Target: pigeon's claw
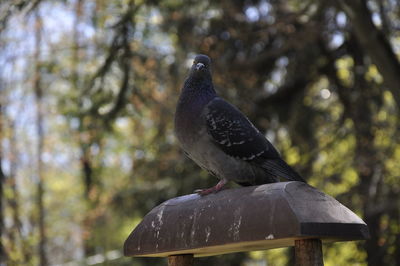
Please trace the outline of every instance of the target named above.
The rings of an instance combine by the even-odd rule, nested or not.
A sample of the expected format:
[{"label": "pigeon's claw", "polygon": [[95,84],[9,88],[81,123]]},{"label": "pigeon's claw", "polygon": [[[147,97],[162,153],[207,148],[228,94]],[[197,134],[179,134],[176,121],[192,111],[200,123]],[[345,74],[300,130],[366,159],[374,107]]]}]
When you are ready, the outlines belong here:
[{"label": "pigeon's claw", "polygon": [[204,196],[212,193],[216,193],[223,189],[224,185],[228,182],[227,181],[226,179],[222,179],[214,186],[210,188],[206,189],[198,189],[193,192],[200,194],[198,195]]}]

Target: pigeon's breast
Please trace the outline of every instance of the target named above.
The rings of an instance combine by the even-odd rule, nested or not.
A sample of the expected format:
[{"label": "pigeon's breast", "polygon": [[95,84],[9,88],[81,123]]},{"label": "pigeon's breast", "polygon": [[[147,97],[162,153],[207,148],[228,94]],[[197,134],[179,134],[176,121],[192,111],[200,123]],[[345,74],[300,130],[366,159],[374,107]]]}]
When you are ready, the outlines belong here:
[{"label": "pigeon's breast", "polygon": [[193,148],[194,144],[198,141],[201,135],[205,133],[204,122],[201,121],[201,111],[194,110],[191,112],[184,112],[178,106],[175,116],[175,134],[182,147],[186,152],[190,153]]}]

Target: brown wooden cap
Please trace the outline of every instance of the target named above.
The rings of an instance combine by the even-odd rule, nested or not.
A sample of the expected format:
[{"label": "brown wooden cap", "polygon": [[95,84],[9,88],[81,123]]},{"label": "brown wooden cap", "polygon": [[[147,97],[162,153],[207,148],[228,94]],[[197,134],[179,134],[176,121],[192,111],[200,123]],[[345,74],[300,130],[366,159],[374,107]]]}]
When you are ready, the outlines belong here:
[{"label": "brown wooden cap", "polygon": [[125,242],[124,247],[124,256],[137,256],[160,257],[181,254],[194,254],[194,256],[209,256],[218,254],[285,247],[294,245],[294,239],[317,238],[325,242],[359,240],[369,238],[369,232],[366,224],[353,212],[333,198],[302,182],[281,182],[266,185],[229,189],[202,197],[196,194],[187,195],[171,199],[154,208],[133,231]]}]

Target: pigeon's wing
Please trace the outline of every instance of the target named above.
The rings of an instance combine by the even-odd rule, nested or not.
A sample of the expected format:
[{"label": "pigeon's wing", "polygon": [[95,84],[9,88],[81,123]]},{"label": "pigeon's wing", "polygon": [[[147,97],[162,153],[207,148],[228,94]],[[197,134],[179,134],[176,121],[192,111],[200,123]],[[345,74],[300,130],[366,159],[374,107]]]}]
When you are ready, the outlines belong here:
[{"label": "pigeon's wing", "polygon": [[221,148],[225,153],[236,158],[248,161],[251,161],[261,157],[267,159],[276,159],[280,158],[279,154],[269,141],[260,133],[244,114],[243,114],[234,106],[222,99],[217,97],[208,104],[205,110],[206,125],[208,133],[215,144]]},{"label": "pigeon's wing", "polygon": [[[222,99],[217,97],[208,104],[205,110],[206,124],[207,130],[213,142],[227,154],[239,159],[252,162],[264,169],[267,174],[278,177],[283,177],[290,180],[305,182],[303,178],[280,158],[280,155],[270,142],[260,133],[244,114],[243,114],[234,106]],[[263,183],[262,179],[259,184]]]}]

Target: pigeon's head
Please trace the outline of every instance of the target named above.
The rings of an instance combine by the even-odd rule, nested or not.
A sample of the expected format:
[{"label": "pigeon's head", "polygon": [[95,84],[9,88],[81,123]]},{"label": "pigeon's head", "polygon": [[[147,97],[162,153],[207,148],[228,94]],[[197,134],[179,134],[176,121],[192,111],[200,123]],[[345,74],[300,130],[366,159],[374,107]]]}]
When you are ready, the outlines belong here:
[{"label": "pigeon's head", "polygon": [[209,57],[205,55],[201,54],[200,54],[196,56],[193,62],[193,64],[191,68],[191,74],[196,77],[202,77],[210,75],[211,71],[210,70],[211,61]]}]

